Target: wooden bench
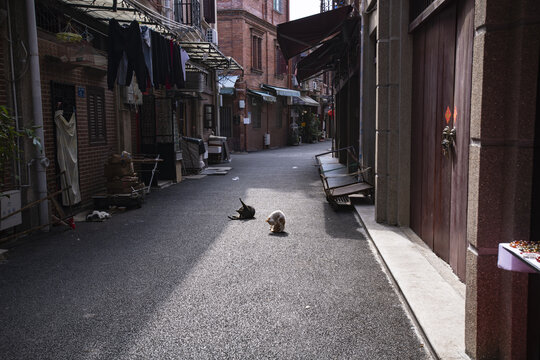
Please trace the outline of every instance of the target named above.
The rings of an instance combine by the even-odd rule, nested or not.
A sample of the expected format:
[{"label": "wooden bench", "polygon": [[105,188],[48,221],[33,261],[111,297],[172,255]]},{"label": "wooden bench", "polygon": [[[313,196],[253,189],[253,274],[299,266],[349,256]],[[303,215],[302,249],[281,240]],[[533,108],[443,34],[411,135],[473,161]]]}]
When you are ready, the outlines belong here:
[{"label": "wooden bench", "polygon": [[[373,202],[374,186],[368,182],[368,172],[372,169],[367,167],[362,167],[359,163],[353,147],[347,147],[322,153],[315,156],[320,176],[327,201],[335,208],[352,205],[351,198],[360,195],[368,198]],[[333,155],[341,152],[346,152],[346,164],[340,163],[338,158]]]}]

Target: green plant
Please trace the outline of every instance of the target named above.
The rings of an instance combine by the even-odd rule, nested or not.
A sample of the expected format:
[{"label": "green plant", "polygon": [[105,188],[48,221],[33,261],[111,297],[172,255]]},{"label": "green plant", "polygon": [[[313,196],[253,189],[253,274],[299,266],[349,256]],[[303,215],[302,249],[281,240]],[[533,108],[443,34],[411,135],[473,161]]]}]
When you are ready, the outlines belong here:
[{"label": "green plant", "polygon": [[301,127],[301,133],[303,141],[308,142],[316,142],[321,135],[321,131],[319,130],[320,124],[319,120],[316,115],[312,113],[307,111],[303,111],[300,117]]},{"label": "green plant", "polygon": [[[21,138],[29,139],[35,147],[42,151],[42,146],[38,137],[36,137],[35,131],[37,127],[17,129],[14,119],[9,113],[8,109],[4,105],[0,105],[0,174],[4,174],[11,161],[20,159],[20,157],[23,152],[19,146],[17,140]],[[3,177],[0,177],[0,189],[4,186]]]}]

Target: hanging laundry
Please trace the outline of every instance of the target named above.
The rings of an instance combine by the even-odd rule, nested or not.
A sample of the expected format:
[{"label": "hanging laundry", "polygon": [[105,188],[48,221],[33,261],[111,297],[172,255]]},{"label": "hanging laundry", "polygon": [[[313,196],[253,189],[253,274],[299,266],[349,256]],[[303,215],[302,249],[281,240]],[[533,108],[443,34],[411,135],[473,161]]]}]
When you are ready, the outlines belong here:
[{"label": "hanging laundry", "polygon": [[171,72],[171,79],[172,83],[178,88],[176,89],[181,89],[185,87],[185,80],[181,63],[181,59],[180,48],[177,44],[171,42],[171,59],[172,63]]},{"label": "hanging laundry", "polygon": [[180,47],[180,51],[181,65],[183,74],[184,82],[186,81],[186,72],[185,67],[186,63],[189,59],[189,55],[188,54],[185,50]]},{"label": "hanging laundry", "polygon": [[127,28],[122,27],[115,18],[109,21],[109,40],[108,59],[107,80],[109,90],[114,90],[114,85],[119,71],[119,65],[125,53],[128,62],[124,85],[129,86],[131,83],[134,71],[137,78],[138,85],[141,92],[146,92],[146,67],[142,48],[141,33],[138,22],[132,21]]},{"label": "hanging laundry", "polygon": [[81,197],[79,183],[78,158],[77,132],[75,112],[72,113],[69,122],[63,117],[63,110],[56,110],[54,119],[56,124],[57,152],[57,156],[58,166],[61,172],[65,172],[65,176],[61,176],[61,188],[66,191],[62,191],[62,204],[66,207],[81,202]]},{"label": "hanging laundry", "polygon": [[148,76],[150,85],[152,88],[154,85],[153,76],[152,53],[152,43],[151,30],[146,26],[141,26],[141,32],[142,48]]},{"label": "hanging laundry", "polygon": [[152,53],[152,61],[153,73],[154,87],[157,88],[161,86],[165,86],[167,82],[167,78],[170,73],[170,53],[168,40],[155,31],[151,31]]}]

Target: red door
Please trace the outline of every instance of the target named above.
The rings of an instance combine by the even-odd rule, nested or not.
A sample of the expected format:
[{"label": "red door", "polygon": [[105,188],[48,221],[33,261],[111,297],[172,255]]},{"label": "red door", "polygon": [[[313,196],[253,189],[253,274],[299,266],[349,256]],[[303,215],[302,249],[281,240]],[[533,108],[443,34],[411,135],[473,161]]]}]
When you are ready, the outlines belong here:
[{"label": "red door", "polygon": [[[460,278],[464,279],[465,271],[467,188],[468,152],[471,76],[472,62],[472,0],[454,2],[422,24],[414,31],[413,66],[412,141],[411,180],[411,227],[436,254],[449,263]],[[442,142],[444,129],[447,128],[448,149],[443,149]],[[448,131],[455,128],[456,137],[452,137]]]}]

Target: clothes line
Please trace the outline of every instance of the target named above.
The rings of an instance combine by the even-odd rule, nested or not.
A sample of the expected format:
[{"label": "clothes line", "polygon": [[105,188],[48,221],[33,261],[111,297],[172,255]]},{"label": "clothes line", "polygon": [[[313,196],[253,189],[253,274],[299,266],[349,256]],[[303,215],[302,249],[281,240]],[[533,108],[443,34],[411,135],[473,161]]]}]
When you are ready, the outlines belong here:
[{"label": "clothes line", "polygon": [[107,80],[109,90],[113,90],[116,83],[123,86],[129,86],[135,73],[140,92],[145,92],[149,87],[171,89],[175,87],[180,90],[185,87],[185,65],[190,56],[175,40],[166,38],[159,33],[145,26],[140,27],[138,22],[134,20],[127,26],[123,26],[115,19],[109,19],[109,38]]}]

